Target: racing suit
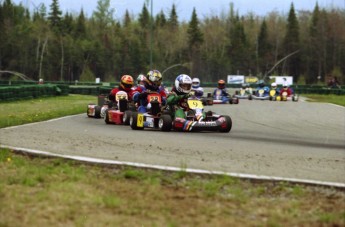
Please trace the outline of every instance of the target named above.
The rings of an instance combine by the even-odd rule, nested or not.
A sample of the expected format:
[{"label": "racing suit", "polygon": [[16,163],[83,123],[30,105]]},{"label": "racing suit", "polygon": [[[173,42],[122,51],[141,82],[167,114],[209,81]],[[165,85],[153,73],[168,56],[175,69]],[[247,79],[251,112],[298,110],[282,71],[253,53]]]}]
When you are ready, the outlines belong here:
[{"label": "racing suit", "polygon": [[166,101],[167,93],[164,87],[165,86],[160,86],[156,89],[152,89],[154,88],[147,83],[149,82],[145,82],[144,85],[145,86],[138,86],[133,95],[133,98],[134,102],[138,104],[138,112],[143,113],[147,112],[147,107],[148,103],[147,98],[148,93],[153,92],[155,92],[161,95],[162,99],[162,105],[165,105]]},{"label": "racing suit", "polygon": [[173,87],[167,98],[167,104],[173,115],[173,119],[178,118],[186,118],[185,111],[189,110],[188,109],[188,105],[187,102],[189,95],[190,94],[185,94],[179,95],[175,87]]},{"label": "racing suit", "polygon": [[289,88],[282,88],[280,91],[280,95],[282,96],[284,92],[287,92],[287,97],[291,97],[293,94],[293,90],[292,89],[288,87]]},{"label": "racing suit", "polygon": [[199,98],[203,96],[204,92],[204,89],[203,88],[199,86],[200,87],[193,87],[192,85],[192,91],[194,91],[194,95]]}]

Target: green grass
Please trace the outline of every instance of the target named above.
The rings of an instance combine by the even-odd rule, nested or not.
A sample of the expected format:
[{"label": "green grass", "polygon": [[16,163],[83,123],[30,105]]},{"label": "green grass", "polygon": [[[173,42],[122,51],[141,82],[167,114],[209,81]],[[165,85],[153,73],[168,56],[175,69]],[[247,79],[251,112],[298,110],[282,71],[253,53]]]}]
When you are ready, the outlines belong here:
[{"label": "green grass", "polygon": [[331,103],[343,106],[345,106],[345,96],[339,95],[327,95],[309,94],[302,95],[308,98],[307,101],[314,102],[318,102]]},{"label": "green grass", "polygon": [[87,104],[90,103],[97,103],[97,96],[75,95],[69,95],[67,96],[60,96],[45,98],[36,99],[32,99],[27,101],[3,102],[0,105],[0,128],[19,125],[29,123],[47,120],[49,119],[86,112]]},{"label": "green grass", "polygon": [[261,182],[256,183],[227,176],[209,176],[192,174],[176,177],[176,173],[154,170],[141,169],[129,167],[90,165],[80,162],[55,158],[41,158],[33,156],[18,154],[7,149],[0,149],[0,226],[55,226],[57,222],[61,225],[85,226],[262,226],[344,226],[345,195],[343,191],[327,188],[291,184],[287,183]]}]

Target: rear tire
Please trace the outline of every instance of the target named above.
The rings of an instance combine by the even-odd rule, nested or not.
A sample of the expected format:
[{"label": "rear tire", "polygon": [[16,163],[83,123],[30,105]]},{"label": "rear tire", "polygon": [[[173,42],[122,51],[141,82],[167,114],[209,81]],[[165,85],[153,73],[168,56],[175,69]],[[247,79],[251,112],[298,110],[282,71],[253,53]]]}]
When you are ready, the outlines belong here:
[{"label": "rear tire", "polygon": [[226,115],[222,116],[225,118],[226,122],[226,126],[225,128],[221,128],[219,131],[223,133],[227,133],[230,132],[230,131],[232,127],[232,118],[231,120],[230,116]]},{"label": "rear tire", "polygon": [[93,117],[97,118],[101,118],[101,107],[99,106],[95,106],[95,116]]},{"label": "rear tire", "polygon": [[172,125],[172,119],[170,115],[161,115],[161,116],[159,120],[158,126],[161,131],[171,131]]}]

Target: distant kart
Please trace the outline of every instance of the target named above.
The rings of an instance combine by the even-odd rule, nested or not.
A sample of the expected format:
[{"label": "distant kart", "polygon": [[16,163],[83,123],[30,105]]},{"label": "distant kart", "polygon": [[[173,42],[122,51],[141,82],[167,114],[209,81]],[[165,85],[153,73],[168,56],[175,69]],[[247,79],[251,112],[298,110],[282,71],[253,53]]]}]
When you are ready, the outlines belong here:
[{"label": "distant kart", "polygon": [[125,125],[129,125],[130,121],[131,114],[135,109],[135,108],[134,104],[129,102],[127,93],[123,91],[118,91],[115,97],[116,105],[115,107],[106,109],[104,118],[106,124],[115,124],[119,125],[123,124]]},{"label": "distant kart", "polygon": [[252,100],[253,98],[253,91],[251,89],[247,91],[242,89],[238,91],[235,91],[235,93],[233,97],[237,98],[238,99],[245,99]]},{"label": "distant kart", "polygon": [[284,91],[280,96],[281,101],[292,101],[297,102],[299,97],[298,96],[297,94],[294,94],[290,96],[288,96],[288,93]]},{"label": "distant kart", "polygon": [[256,91],[255,91],[253,96],[252,96],[254,100],[268,100],[270,99],[270,95],[266,93],[264,89],[260,89]]},{"label": "distant kart", "polygon": [[[217,94],[217,92],[213,97],[213,104],[239,104],[239,100],[237,97],[225,96],[220,95],[222,94]],[[209,94],[212,96],[212,95],[210,92]]]},{"label": "distant kart", "polygon": [[277,91],[278,90],[272,89],[271,89],[269,93],[269,100],[272,101],[281,101],[281,97]]}]

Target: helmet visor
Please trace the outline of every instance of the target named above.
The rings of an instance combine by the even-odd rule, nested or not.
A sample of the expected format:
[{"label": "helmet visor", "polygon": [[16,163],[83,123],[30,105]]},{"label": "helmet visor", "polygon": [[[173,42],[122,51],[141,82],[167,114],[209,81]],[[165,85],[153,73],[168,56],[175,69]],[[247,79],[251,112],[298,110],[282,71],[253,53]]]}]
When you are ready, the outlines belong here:
[{"label": "helmet visor", "polygon": [[181,85],[180,83],[180,87],[184,90],[190,90],[191,88],[191,84],[182,83]]}]

